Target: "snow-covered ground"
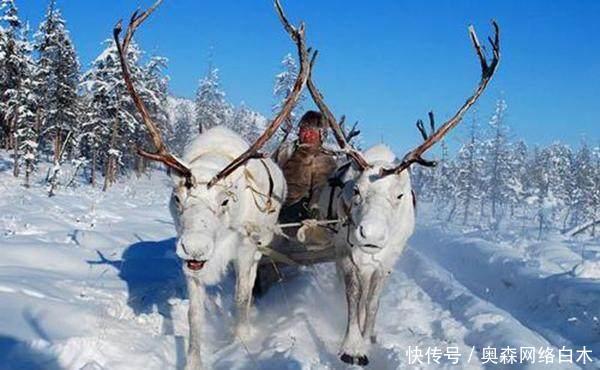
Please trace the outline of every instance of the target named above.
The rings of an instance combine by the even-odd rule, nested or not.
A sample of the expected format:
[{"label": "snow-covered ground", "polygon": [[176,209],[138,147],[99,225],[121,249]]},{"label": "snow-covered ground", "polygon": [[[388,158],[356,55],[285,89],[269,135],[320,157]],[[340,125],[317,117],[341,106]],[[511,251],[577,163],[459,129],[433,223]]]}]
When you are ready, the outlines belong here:
[{"label": "snow-covered ground", "polygon": [[[89,186],[59,190],[56,197],[48,198],[40,184],[26,190],[10,174],[6,163],[0,165],[0,370],[49,369],[179,369],[184,361],[187,331],[185,285],[174,251],[174,229],[167,208],[169,192],[167,176],[155,171],[151,177],[121,182],[105,194]],[[370,350],[371,369],[435,368],[598,368],[600,343],[600,275],[600,243],[568,240],[554,235],[543,241],[524,238],[517,232],[491,237],[484,232],[449,228],[428,219],[428,210],[420,210],[417,230],[384,291],[377,327],[379,343]],[[348,369],[337,357],[345,322],[345,299],[333,265],[320,265],[300,271],[297,276],[274,287],[256,303],[254,315],[255,333],[245,341],[231,336],[233,277],[211,288],[204,348],[205,363],[215,369]],[[534,347],[535,364],[528,359],[520,363],[520,348]],[[572,361],[559,363],[559,355],[567,356],[567,349],[572,349]],[[496,349],[496,359],[486,363],[485,355]],[[581,349],[592,350],[584,366]],[[517,364],[507,366],[513,349]],[[458,352],[458,364],[453,364],[453,351]]]}]

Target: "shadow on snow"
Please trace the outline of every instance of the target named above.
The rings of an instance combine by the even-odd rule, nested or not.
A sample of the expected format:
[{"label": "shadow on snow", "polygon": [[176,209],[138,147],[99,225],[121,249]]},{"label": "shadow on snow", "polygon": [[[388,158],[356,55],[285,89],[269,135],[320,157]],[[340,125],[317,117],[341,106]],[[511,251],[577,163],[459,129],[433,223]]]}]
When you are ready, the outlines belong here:
[{"label": "shadow on snow", "polygon": [[60,370],[61,368],[56,359],[50,354],[39,351],[33,348],[26,343],[11,337],[0,335],[0,367],[5,370]]}]

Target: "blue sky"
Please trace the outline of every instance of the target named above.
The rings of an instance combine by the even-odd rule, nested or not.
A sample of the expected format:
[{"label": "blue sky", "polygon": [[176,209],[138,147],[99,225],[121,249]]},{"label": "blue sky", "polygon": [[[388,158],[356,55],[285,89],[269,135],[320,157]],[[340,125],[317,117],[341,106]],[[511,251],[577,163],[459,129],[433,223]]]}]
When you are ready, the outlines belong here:
[{"label": "blue sky", "polygon": [[[496,1],[409,1],[381,0],[376,2],[341,0],[282,0],[291,21],[305,20],[309,44],[321,50],[314,78],[335,113],[361,122],[366,143],[385,141],[400,153],[419,142],[414,122],[433,109],[439,122],[450,116],[471,92],[479,78],[479,67],[467,34],[467,26],[473,22],[482,40],[490,34],[489,19],[496,18],[502,29],[503,58],[496,77],[480,101],[479,114],[483,124],[489,119],[496,99],[503,95],[508,105],[508,120],[513,137],[521,137],[531,144],[545,144],[558,140],[576,145],[585,136],[589,142],[597,143],[600,138],[600,28],[600,1],[589,0],[571,1],[512,0]],[[198,80],[206,70],[209,49],[213,49],[215,65],[220,69],[223,86],[233,104],[244,102],[264,114],[270,113],[274,75],[279,71],[282,56],[295,50],[280,25],[270,0],[167,0],[139,33],[139,41],[147,52],[167,56],[170,60],[171,90],[175,95],[193,97]],[[85,69],[101,49],[101,42],[110,36],[112,27],[119,18],[128,16],[138,6],[149,6],[152,0],[59,0],[58,4],[66,19]],[[46,6],[43,0],[16,0],[22,16],[37,26]],[[462,129],[450,134],[449,143],[453,146],[465,138]]]}]

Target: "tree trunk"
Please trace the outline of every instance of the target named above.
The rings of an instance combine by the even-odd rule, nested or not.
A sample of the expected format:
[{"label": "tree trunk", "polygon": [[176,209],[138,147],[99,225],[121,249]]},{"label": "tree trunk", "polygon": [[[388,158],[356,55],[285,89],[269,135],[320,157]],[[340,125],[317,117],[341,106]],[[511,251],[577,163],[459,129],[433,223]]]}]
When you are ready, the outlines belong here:
[{"label": "tree trunk", "polygon": [[2,118],[2,123],[3,133],[2,142],[2,146],[5,150],[9,150],[10,142],[10,126],[8,121],[3,117]]},{"label": "tree trunk", "polygon": [[36,117],[35,130],[37,134],[37,138],[38,150],[42,150],[43,148],[42,125],[42,112],[41,108],[37,108],[36,113]]},{"label": "tree trunk", "polygon": [[484,217],[485,213],[485,203],[483,195],[481,198],[480,207],[480,221],[482,221]]},{"label": "tree trunk", "polygon": [[57,127],[54,143],[54,162],[56,163],[60,162],[61,158],[60,159],[61,151],[61,129]]},{"label": "tree trunk", "polygon": [[467,224],[470,210],[470,196],[471,195],[467,194],[467,198],[465,201],[464,212],[463,225],[465,225]]},{"label": "tree trunk", "polygon": [[27,188],[31,187],[30,186],[30,175],[32,171],[32,165],[31,160],[27,159],[25,162],[25,181],[24,186]]},{"label": "tree trunk", "polygon": [[106,164],[105,179],[103,187],[103,191],[106,192],[114,182],[115,180],[115,159],[114,155],[109,155],[109,157]]},{"label": "tree trunk", "polygon": [[13,120],[9,120],[8,137],[8,144],[6,149],[9,150],[15,148],[15,143],[14,145],[15,137],[15,127],[16,119],[11,119]]},{"label": "tree trunk", "polygon": [[91,169],[90,184],[93,186],[97,185],[96,184],[95,177],[96,179],[96,169],[97,155],[97,151],[98,150],[94,149],[92,151],[92,162]]},{"label": "tree trunk", "polygon": [[455,213],[457,207],[457,203],[456,200],[453,200],[452,205],[452,207],[447,218],[447,222],[450,222],[452,219]]},{"label": "tree trunk", "polygon": [[[104,193],[114,183],[116,174],[116,161],[115,154],[109,152],[103,189]],[[118,138],[118,131],[120,123],[119,116],[118,112],[119,106],[117,106],[117,111],[113,125],[111,135],[111,139],[109,147],[109,150],[116,150],[116,146]]]},{"label": "tree trunk", "polygon": [[136,159],[136,175],[138,179],[143,175],[144,171],[144,163],[143,158],[135,153],[134,154],[134,155]]},{"label": "tree trunk", "polygon": [[[596,231],[596,223],[595,221],[592,225],[592,229],[591,234],[592,237],[595,237]],[[594,218],[596,217],[598,213],[597,206],[595,206],[594,209],[594,215],[593,213]]]},{"label": "tree trunk", "polygon": [[14,162],[13,173],[14,177],[18,177],[19,175],[19,148],[19,142],[18,138],[15,133],[14,141],[13,146],[14,144],[13,150],[14,148]]}]

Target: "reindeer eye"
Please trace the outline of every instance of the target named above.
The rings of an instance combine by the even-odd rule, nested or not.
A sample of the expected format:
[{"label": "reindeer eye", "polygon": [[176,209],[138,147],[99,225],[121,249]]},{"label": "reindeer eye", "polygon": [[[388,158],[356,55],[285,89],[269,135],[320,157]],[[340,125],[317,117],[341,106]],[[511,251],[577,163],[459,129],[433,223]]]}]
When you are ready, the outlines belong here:
[{"label": "reindeer eye", "polygon": [[400,193],[397,197],[398,200],[402,199],[403,195],[404,196],[403,192],[401,195]]},{"label": "reindeer eye", "polygon": [[228,205],[229,201],[228,197],[227,199],[226,199],[221,203],[221,207],[226,207]]},{"label": "reindeer eye", "polygon": [[353,190],[353,194],[354,196],[358,196],[360,195],[360,191],[358,187],[354,187]]},{"label": "reindeer eye", "polygon": [[178,197],[180,196],[174,195],[174,199],[177,205],[178,203],[178,205],[181,204],[181,199]]}]

